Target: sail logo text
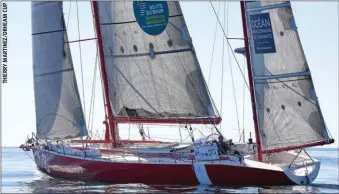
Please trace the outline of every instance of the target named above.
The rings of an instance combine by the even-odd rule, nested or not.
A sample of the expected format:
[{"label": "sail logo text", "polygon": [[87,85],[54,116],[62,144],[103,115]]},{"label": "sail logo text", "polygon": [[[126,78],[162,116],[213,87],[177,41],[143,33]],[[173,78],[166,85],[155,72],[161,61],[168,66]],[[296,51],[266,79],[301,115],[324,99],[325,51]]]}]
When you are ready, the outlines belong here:
[{"label": "sail logo text", "polygon": [[159,4],[155,5],[151,5],[149,6],[149,10],[146,10],[146,14],[147,16],[152,15],[160,14],[164,13],[164,10],[162,4]]},{"label": "sail logo text", "polygon": [[258,19],[250,21],[252,22],[252,27],[253,29],[258,28],[264,28],[271,27],[271,24],[269,19],[262,19],[260,18]]},{"label": "sail logo text", "polygon": [[7,55],[8,54],[7,47],[8,44],[7,39],[7,32],[8,34],[7,28],[8,24],[7,23],[7,12],[8,10],[7,5],[6,3],[2,3],[2,81],[4,83],[2,84],[7,83],[7,62],[8,64]]},{"label": "sail logo text", "polygon": [[250,15],[250,22],[251,26],[252,38],[255,50],[255,53],[258,54],[275,53],[276,51],[274,37],[269,13],[261,13],[263,14],[258,14]]},{"label": "sail logo text", "polygon": [[133,5],[134,14],[139,25],[142,30],[146,33],[153,36],[157,35],[163,32],[166,28],[168,23],[169,13],[168,5],[166,1],[135,1],[134,0]]}]

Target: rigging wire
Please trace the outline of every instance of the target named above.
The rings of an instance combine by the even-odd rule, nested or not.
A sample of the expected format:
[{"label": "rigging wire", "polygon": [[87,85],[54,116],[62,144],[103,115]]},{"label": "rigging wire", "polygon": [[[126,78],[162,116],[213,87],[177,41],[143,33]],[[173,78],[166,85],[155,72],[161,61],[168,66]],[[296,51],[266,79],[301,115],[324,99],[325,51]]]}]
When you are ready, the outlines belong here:
[{"label": "rigging wire", "polygon": [[[306,100],[307,101],[316,106],[317,107],[318,107],[317,103],[315,103],[311,100],[305,96],[289,86],[284,82],[288,82],[286,81],[281,81],[280,78],[275,78],[278,82],[282,84],[295,93]],[[265,69],[269,74],[269,75],[273,76],[273,75],[267,68]],[[308,78],[311,79],[311,78],[312,77]]]},{"label": "rigging wire", "polygon": [[68,29],[68,26],[70,18],[71,9],[72,1],[70,1],[69,4],[68,18],[67,20],[66,29]]},{"label": "rigging wire", "polygon": [[[220,115],[222,115],[223,105],[223,88],[224,72],[224,55],[225,51],[224,47],[225,43],[225,39],[223,36],[222,41],[223,39],[222,44],[222,62],[221,79],[221,92],[220,107],[221,105],[220,111]],[[224,2],[224,27],[221,26],[221,28],[225,28],[226,18],[226,2]],[[220,133],[222,130],[222,125],[220,125]]]},{"label": "rigging wire", "polygon": [[[95,94],[96,84],[95,86],[96,82],[96,75],[98,63],[97,64],[98,60],[98,49],[95,50],[97,50],[96,55],[94,71],[92,85],[91,99],[90,106],[88,122],[88,125],[86,126],[90,126],[90,125],[91,120],[93,125],[94,106]],[[92,106],[93,108],[93,114],[92,111]],[[92,120],[91,118],[92,115]],[[92,128],[91,129],[92,131]]]},{"label": "rigging wire", "polygon": [[[96,49],[96,55],[94,71],[92,85],[92,89],[91,98],[89,114],[88,125],[86,126],[90,126],[91,123],[90,131],[91,130],[93,130],[93,125],[94,121],[93,123],[94,111],[95,98],[96,82],[96,75],[98,63],[98,49]],[[93,113],[92,111],[93,108]],[[91,122],[92,120],[92,124]]]},{"label": "rigging wire", "polygon": [[333,139],[333,137],[329,129],[328,129],[324,119],[323,118],[323,122],[325,126],[325,127],[328,132],[330,138]]},{"label": "rigging wire", "polygon": [[[215,44],[217,32],[218,21],[216,19],[215,32],[214,38],[212,52],[211,61],[208,77],[208,82],[207,86],[209,87],[210,80],[210,76],[213,63],[213,59],[214,55]],[[217,13],[219,16],[220,6],[220,2],[219,0],[218,9],[218,13]]]},{"label": "rigging wire", "polygon": [[[242,137],[243,139],[243,143],[245,143],[245,137],[244,133],[245,129],[245,118],[244,120],[245,116],[245,82],[243,82],[243,109],[242,114],[243,112],[242,117],[242,123],[243,129],[242,127],[243,131]],[[243,68],[245,74],[246,72],[246,57],[244,57],[244,66]]]},{"label": "rigging wire", "polygon": [[35,161],[31,155],[30,157],[30,153],[29,155],[26,151],[24,151],[29,158],[34,162],[35,162]]},{"label": "rigging wire", "polygon": [[[228,47],[228,54],[229,64],[231,76],[232,82],[233,92],[235,103],[236,114],[237,118],[238,131],[239,139],[239,143],[241,139],[241,132],[239,120],[239,116],[237,102],[236,93],[234,83],[234,79],[232,65],[230,53],[230,47]],[[229,3],[228,1],[227,10],[227,11],[226,32],[228,35],[228,25],[229,7]]]},{"label": "rigging wire", "polygon": [[[246,78],[243,72],[240,67],[239,63],[235,55],[234,50],[233,50],[228,38],[227,35],[222,27],[222,25],[217,13],[216,12],[214,7],[211,1],[210,2],[210,3],[215,15],[216,15],[218,23],[222,30],[225,38],[226,38],[228,46],[229,46],[232,52],[232,54],[237,64],[238,68],[240,71],[242,75],[244,82],[246,85],[248,89],[249,91],[250,89],[248,82],[247,83]],[[215,125],[214,126],[215,129],[219,135],[223,135],[221,133]]]},{"label": "rigging wire", "polygon": [[[82,87],[83,99],[84,115],[86,115],[86,110],[85,106],[86,108],[85,98],[85,94],[84,89],[85,91],[84,85],[83,66],[82,61],[81,42],[79,42],[79,47],[80,59],[81,71]],[[80,31],[80,27],[79,14],[78,1],[76,1],[77,13],[78,35],[79,41],[81,38]]]},{"label": "rigging wire", "polygon": [[183,141],[182,137],[181,128],[179,127],[180,140],[181,143]]},{"label": "rigging wire", "polygon": [[95,86],[93,93],[93,106],[92,104],[93,107],[91,119],[92,123],[91,121],[91,125],[90,129],[93,130],[94,118],[94,112],[95,108],[94,110],[95,100],[95,91],[96,87]]},{"label": "rigging wire", "polygon": [[227,41],[228,45],[231,49],[233,56],[235,60],[242,75],[244,80],[246,83],[248,89],[250,90],[249,84],[246,81],[245,76],[241,69],[238,61],[233,50],[228,38],[226,33],[222,27],[222,25],[218,16],[213,5],[211,1],[210,2],[210,3],[215,14],[217,18],[219,25],[220,25],[224,35]]},{"label": "rigging wire", "polygon": [[[94,71],[93,80],[92,88],[91,101],[90,112],[89,114],[91,119],[89,119],[93,122],[91,122],[91,126],[90,129],[93,130],[94,118],[93,120],[94,116],[94,110],[95,100],[96,86],[96,82],[97,68],[99,65],[99,54],[98,47],[96,47],[96,55]],[[91,107],[93,110],[92,115],[91,112]],[[93,29],[95,30],[94,27]],[[93,24],[94,26],[94,23]],[[95,35],[95,32],[94,33]]]},{"label": "rigging wire", "polygon": [[[102,72],[101,69],[101,65],[99,65],[99,69],[100,70],[99,72],[100,78],[101,90],[102,96],[103,102],[102,100],[104,107],[104,111],[105,115],[104,116],[106,121],[107,117],[107,112],[105,98],[104,90],[101,89],[104,88],[103,83],[103,78],[101,72]],[[94,19],[94,12],[92,4],[91,6],[91,10],[93,21],[92,19],[93,25],[93,31],[96,38],[97,38],[97,35],[95,29],[96,27]],[[99,44],[98,46],[98,39],[96,42],[96,47],[98,53]],[[98,55],[98,59],[97,62],[98,64],[99,57]],[[93,126],[93,121],[92,124]],[[109,132],[110,134],[110,129]],[[109,124],[108,126],[110,126]]]}]

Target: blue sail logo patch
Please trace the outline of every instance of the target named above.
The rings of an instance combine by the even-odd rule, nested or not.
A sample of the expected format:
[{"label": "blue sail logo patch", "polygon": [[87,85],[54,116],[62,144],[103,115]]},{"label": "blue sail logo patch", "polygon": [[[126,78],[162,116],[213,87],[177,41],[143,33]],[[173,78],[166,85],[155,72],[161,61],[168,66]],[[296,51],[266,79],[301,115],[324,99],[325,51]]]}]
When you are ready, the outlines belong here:
[{"label": "blue sail logo patch", "polygon": [[250,22],[253,40],[254,47],[255,51],[256,54],[275,53],[276,51],[275,43],[272,28],[272,26],[269,13],[264,13],[260,14],[250,15]]},{"label": "blue sail logo patch", "polygon": [[146,33],[153,36],[161,34],[166,28],[168,23],[169,13],[168,5],[166,1],[135,1],[134,0],[133,5],[134,14],[136,18],[136,20],[140,27]]}]

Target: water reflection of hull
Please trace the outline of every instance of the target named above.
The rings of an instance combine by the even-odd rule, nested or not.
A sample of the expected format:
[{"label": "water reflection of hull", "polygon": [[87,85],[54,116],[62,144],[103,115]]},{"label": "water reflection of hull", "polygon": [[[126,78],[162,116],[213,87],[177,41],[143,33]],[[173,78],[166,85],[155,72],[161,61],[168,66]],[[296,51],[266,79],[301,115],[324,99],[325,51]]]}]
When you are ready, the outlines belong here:
[{"label": "water reflection of hull", "polygon": [[277,193],[323,193],[327,191],[330,193],[335,193],[335,191],[338,191],[338,185],[328,185],[314,184],[307,186],[302,186],[298,185],[294,186],[277,186],[260,188],[256,187],[235,187],[215,186],[199,185],[195,186],[177,185],[156,185],[134,184],[105,184],[94,182],[70,181],[59,179],[48,178],[44,178],[40,180],[36,180],[28,184],[31,189],[31,193],[49,193],[62,192],[67,193],[75,191],[77,192],[104,193],[122,193],[126,192],[131,193],[240,193]]},{"label": "water reflection of hull", "polygon": [[227,163],[207,162],[202,165],[204,169],[203,168],[200,172],[195,164],[187,162],[180,162],[174,163],[166,162],[160,163],[120,162],[71,156],[64,155],[41,149],[33,149],[36,164],[40,170],[54,177],[85,181],[94,181],[116,183],[120,184],[131,183],[159,184],[166,185],[191,185],[204,184],[241,186],[242,185],[290,185],[295,184],[283,170],[269,169],[266,167],[261,168],[245,165],[227,165]]}]

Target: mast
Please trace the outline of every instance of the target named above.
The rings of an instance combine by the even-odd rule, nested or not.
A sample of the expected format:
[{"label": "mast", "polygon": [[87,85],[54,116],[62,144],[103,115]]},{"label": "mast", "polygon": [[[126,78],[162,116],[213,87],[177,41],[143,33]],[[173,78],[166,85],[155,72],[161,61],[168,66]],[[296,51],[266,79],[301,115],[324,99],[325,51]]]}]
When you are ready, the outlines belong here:
[{"label": "mast", "polygon": [[258,159],[261,163],[262,159],[262,156],[260,139],[258,125],[258,121],[256,108],[254,92],[253,83],[252,71],[250,58],[248,42],[247,27],[246,20],[245,3],[244,1],[240,1],[241,11],[242,19],[243,31],[245,48],[245,52],[247,64],[249,85],[250,89],[251,100],[253,116],[254,126],[256,139],[257,149]]},{"label": "mast", "polygon": [[98,41],[99,54],[100,58],[100,64],[103,84],[104,86],[105,106],[107,110],[107,114],[108,114],[105,119],[108,120],[109,127],[108,128],[111,132],[112,144],[114,145],[116,144],[115,125],[113,119],[113,115],[109,97],[108,80],[105,65],[105,60],[104,56],[103,45],[101,35],[100,25],[99,21],[98,6],[97,1],[92,1],[94,22],[95,24],[95,28]]}]

